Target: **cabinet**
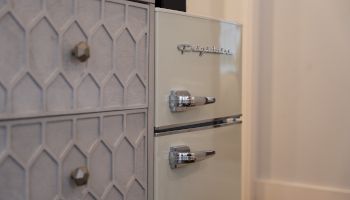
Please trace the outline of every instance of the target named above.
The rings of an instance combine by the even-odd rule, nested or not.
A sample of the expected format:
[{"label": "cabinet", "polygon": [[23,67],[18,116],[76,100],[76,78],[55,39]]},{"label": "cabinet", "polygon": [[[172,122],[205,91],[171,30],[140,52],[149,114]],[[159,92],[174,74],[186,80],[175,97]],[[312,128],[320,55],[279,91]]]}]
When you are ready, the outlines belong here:
[{"label": "cabinet", "polygon": [[[144,108],[148,106],[148,54],[149,28],[148,5],[124,1],[74,0],[13,0],[9,2],[1,1],[0,8],[0,118],[11,118],[46,115],[102,111],[106,110]],[[91,57],[86,61],[82,62],[72,56],[72,50],[81,41],[88,43]]]},{"label": "cabinet", "polygon": [[[37,200],[104,199],[145,200],[147,196],[147,159],[149,71],[149,43],[150,5],[122,0],[0,0],[0,175],[0,200]],[[89,175],[88,182],[79,187],[71,176],[72,171],[84,167]],[[83,53],[89,52],[89,59],[81,59],[72,53],[79,43],[84,44]]]},{"label": "cabinet", "polygon": [[[52,199],[121,199],[145,200],[147,181],[146,139],[147,133],[146,118],[147,112],[144,108],[139,110],[108,112],[101,113],[39,118],[0,122],[0,153],[1,157],[0,174],[0,199],[12,200],[17,199],[47,200]],[[77,186],[71,176],[71,172],[80,167],[87,167],[90,176],[87,185]]]}]

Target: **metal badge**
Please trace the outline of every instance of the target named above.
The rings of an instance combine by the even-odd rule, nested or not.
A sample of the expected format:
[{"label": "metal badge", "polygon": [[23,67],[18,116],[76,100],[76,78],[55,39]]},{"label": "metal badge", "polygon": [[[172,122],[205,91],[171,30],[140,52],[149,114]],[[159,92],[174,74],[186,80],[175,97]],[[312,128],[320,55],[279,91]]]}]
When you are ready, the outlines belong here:
[{"label": "metal badge", "polygon": [[177,46],[177,49],[183,54],[186,52],[192,52],[199,53],[199,56],[203,56],[203,55],[208,53],[213,54],[234,55],[231,49],[220,48],[214,47],[216,46],[208,47],[202,47],[198,45],[182,44],[181,44]]}]

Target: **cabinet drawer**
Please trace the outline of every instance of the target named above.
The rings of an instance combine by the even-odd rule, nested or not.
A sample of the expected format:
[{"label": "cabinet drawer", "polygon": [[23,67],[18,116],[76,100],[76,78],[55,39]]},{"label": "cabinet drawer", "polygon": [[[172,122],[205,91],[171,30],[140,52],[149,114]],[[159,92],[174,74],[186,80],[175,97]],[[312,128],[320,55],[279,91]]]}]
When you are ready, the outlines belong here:
[{"label": "cabinet drawer", "polygon": [[[148,85],[149,5],[121,0],[79,0],[75,3],[69,0],[48,0],[43,6],[41,0],[32,0],[30,1],[21,1],[15,4],[4,2],[0,6],[0,118],[65,114],[81,112],[94,112],[114,109],[118,110],[147,107]],[[80,48],[76,56],[71,55],[73,50],[81,42],[85,43],[85,48]],[[86,56],[88,49],[90,57]]]},{"label": "cabinet drawer", "polygon": [[[0,122],[0,199],[28,199],[32,200],[61,199],[122,199],[123,195],[127,199],[146,200],[147,178],[147,150],[147,110],[141,109],[132,111],[101,113],[59,117],[41,118],[26,120]],[[77,186],[79,179],[71,179],[71,174],[75,169],[85,168],[89,174],[88,183],[80,182],[81,186]]]}]

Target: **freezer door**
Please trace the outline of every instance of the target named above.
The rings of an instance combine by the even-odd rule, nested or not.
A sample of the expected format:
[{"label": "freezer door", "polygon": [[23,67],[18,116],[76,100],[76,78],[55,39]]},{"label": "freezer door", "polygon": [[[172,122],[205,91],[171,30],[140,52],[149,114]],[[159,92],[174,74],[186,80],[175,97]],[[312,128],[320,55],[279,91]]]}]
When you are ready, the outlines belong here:
[{"label": "freezer door", "polygon": [[[156,14],[156,96],[156,127],[186,123],[219,117],[230,116],[241,113],[241,26],[237,24],[199,17],[192,16],[179,12],[162,9],[157,9]],[[172,91],[180,91],[178,95],[182,94],[184,101],[187,98],[188,109],[180,110],[181,112],[169,108],[169,96]],[[184,94],[190,94],[191,98]]]},{"label": "freezer door", "polygon": [[[155,200],[212,200],[216,199],[229,200],[240,200],[241,160],[241,153],[240,138],[241,126],[236,124],[230,126],[167,136],[157,137],[155,141],[156,145],[155,168]],[[169,153],[171,147],[186,146],[190,147],[193,152],[205,150],[209,152],[215,151],[215,154],[209,158],[198,162],[194,162],[185,166],[179,168],[173,169],[169,162]]]}]

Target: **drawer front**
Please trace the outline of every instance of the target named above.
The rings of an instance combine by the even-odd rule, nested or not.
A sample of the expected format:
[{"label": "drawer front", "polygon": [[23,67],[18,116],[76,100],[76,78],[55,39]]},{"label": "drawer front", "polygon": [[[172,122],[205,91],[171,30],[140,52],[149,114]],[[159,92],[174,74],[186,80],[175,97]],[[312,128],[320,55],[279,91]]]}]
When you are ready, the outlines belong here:
[{"label": "drawer front", "polygon": [[[146,137],[147,129],[147,111],[142,109],[133,111],[119,112],[113,112],[59,117],[43,118],[15,121],[5,121],[0,123],[0,199],[15,200],[26,200],[81,199],[119,199],[146,200],[147,165],[146,161],[147,155],[146,151],[147,147]],[[71,178],[71,172],[82,167],[86,167],[90,176],[87,185],[77,186],[75,180]]]},{"label": "drawer front", "polygon": [[[155,88],[155,126],[158,127],[199,121],[241,114],[241,103],[242,83],[241,76],[242,72],[241,63],[241,25],[194,16],[179,12],[175,13],[165,9],[156,9],[156,43]],[[188,96],[199,97],[213,97],[216,99],[213,103],[206,105],[190,105],[185,112],[175,112],[169,108],[169,97],[172,91],[188,91],[189,92],[174,94],[171,98],[176,99],[176,96],[185,96],[182,98],[188,98]]]},{"label": "drawer front", "polygon": [[[159,137],[155,137],[155,187],[155,200],[211,200],[215,199],[222,200],[240,200],[241,180],[241,125],[234,125],[223,127],[210,129],[198,130],[191,132]],[[204,160],[188,164],[183,167],[175,169],[171,169],[169,163],[169,152],[171,147],[181,146],[183,145],[188,146],[192,152],[213,150],[216,152],[215,155]]]},{"label": "drawer front", "polygon": [[[149,5],[121,0],[46,0],[12,0],[0,2],[0,118],[5,118],[66,114],[70,113],[141,108],[147,107],[148,85]],[[76,56],[72,56],[72,51],[82,41],[84,46],[79,46]],[[90,56],[86,61],[88,49]]]}]

